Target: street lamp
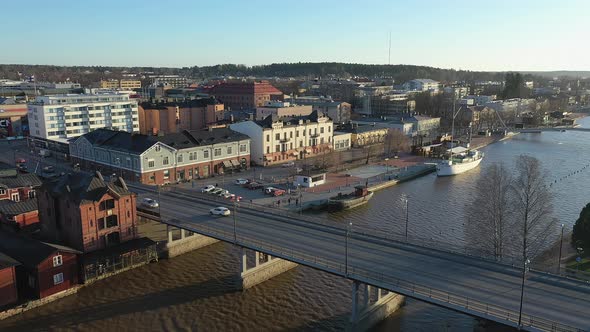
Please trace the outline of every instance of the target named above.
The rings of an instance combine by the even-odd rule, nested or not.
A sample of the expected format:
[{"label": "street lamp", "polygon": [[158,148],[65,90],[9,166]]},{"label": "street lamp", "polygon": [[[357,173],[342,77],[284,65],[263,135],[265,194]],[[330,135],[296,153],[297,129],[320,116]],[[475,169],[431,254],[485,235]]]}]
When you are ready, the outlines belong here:
[{"label": "street lamp", "polygon": [[301,184],[297,184],[299,193],[299,212],[300,216],[302,214],[303,206],[302,195],[302,191]]},{"label": "street lamp", "polygon": [[122,169],[121,160],[118,156],[116,159],[115,157],[115,162],[118,164],[120,177],[122,177]]},{"label": "street lamp", "polygon": [[158,203],[158,215],[159,213],[160,220],[162,220],[161,211],[161,206],[160,189],[160,185],[157,184]]},{"label": "street lamp", "polygon": [[402,198],[402,200],[405,204],[405,241],[408,242],[408,232],[409,214],[409,210],[408,206],[409,202],[408,196],[404,195]]},{"label": "street lamp", "polygon": [[564,227],[565,226],[562,222],[561,227],[561,234],[559,252],[559,256],[557,264],[557,274],[561,273],[560,272],[561,263],[562,253],[562,245],[563,241]]},{"label": "street lamp", "polygon": [[234,244],[237,244],[237,240],[236,223],[236,217],[237,201],[237,197],[236,195],[234,202],[233,220],[234,238]]},{"label": "street lamp", "polygon": [[524,294],[525,280],[526,272],[528,272],[528,265],[530,264],[530,260],[525,258],[523,264],[522,278],[521,291],[520,304],[519,313],[518,328],[520,329],[522,322],[522,316],[523,304]]},{"label": "street lamp", "polygon": [[350,222],[347,226],[346,230],[345,243],[345,276],[348,276],[348,241],[349,235],[352,230],[352,222]]}]

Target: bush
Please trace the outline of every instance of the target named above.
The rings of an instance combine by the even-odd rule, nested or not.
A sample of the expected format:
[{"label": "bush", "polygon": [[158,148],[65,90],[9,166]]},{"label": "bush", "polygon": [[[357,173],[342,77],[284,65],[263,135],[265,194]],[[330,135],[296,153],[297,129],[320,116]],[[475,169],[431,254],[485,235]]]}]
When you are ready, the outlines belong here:
[{"label": "bush", "polygon": [[573,228],[572,239],[572,245],[574,248],[581,247],[588,253],[590,250],[590,203],[588,203],[582,210],[579,217],[576,222]]}]

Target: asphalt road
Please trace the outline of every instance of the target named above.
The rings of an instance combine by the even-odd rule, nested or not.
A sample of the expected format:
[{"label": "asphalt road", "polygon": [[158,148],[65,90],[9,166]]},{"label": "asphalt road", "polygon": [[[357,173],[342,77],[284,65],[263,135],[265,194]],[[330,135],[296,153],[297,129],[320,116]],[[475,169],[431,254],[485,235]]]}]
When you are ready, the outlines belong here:
[{"label": "asphalt road", "polygon": [[[497,306],[510,311],[512,322],[518,316],[522,278],[521,269],[474,258],[361,235],[353,229],[348,239],[348,271],[351,277],[369,272],[386,283],[392,283],[388,289],[395,291],[394,279],[409,282],[441,292],[447,292],[482,303]],[[236,235],[239,243],[270,247],[287,254],[292,253],[300,257],[307,256],[310,262],[322,262],[316,266],[329,265],[325,270],[344,272],[346,233],[345,229],[310,223],[288,215],[249,208],[247,203],[242,202],[236,213]],[[529,315],[590,331],[590,285],[580,282],[529,270],[526,276],[523,313]],[[204,201],[198,193],[162,191],[160,195],[160,207],[163,218],[171,223],[198,233],[217,232],[222,239],[232,243],[234,231],[233,216],[225,217],[209,216],[208,211],[213,207],[222,205],[233,209],[232,204]],[[149,189],[134,188],[143,195],[158,197]],[[463,311],[473,314],[475,309]]]}]

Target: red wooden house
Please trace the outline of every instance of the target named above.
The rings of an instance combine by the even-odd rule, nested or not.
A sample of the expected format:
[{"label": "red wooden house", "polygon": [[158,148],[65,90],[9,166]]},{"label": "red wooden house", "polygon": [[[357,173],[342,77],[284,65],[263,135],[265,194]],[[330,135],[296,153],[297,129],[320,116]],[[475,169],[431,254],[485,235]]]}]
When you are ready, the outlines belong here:
[{"label": "red wooden house", "polygon": [[0,253],[0,309],[2,307],[16,302],[18,298],[17,295],[17,285],[15,268],[21,264],[19,262],[4,254]]},{"label": "red wooden house", "polygon": [[0,251],[17,261],[22,265],[16,267],[16,276],[19,293],[21,297],[34,298],[43,298],[68,289],[78,284],[78,278],[79,272],[77,255],[81,253],[71,248],[54,244],[46,243],[25,237],[20,234],[0,231]]},{"label": "red wooden house", "polygon": [[0,221],[13,225],[17,225],[21,229],[29,227],[38,224],[39,220],[38,214],[37,199],[30,199],[29,200],[17,202],[6,200],[0,200]]}]

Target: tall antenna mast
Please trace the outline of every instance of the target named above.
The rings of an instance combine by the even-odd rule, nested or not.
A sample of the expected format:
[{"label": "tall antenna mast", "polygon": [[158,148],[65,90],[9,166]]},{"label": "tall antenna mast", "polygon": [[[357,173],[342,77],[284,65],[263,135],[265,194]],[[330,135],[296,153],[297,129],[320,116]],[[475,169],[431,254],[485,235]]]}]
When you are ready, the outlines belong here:
[{"label": "tall antenna mast", "polygon": [[388,59],[388,65],[392,64],[390,63],[391,49],[391,30],[389,33],[389,44]]}]

